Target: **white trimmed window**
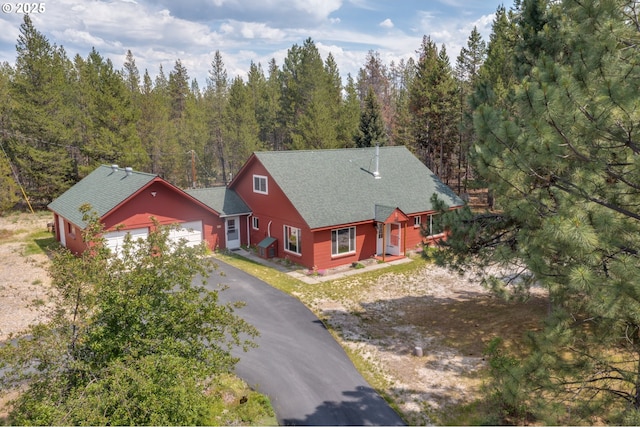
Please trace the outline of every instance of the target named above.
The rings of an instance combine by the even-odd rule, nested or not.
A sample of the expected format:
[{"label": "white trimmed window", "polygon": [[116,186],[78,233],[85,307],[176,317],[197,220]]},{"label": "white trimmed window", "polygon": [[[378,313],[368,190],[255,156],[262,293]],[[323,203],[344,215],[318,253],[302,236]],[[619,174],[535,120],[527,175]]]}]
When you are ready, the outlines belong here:
[{"label": "white trimmed window", "polygon": [[253,175],[253,191],[256,193],[264,194],[268,194],[268,181],[266,176],[258,175]]},{"label": "white trimmed window", "polygon": [[414,217],[414,227],[419,227],[421,224],[421,216],[419,215]]},{"label": "white trimmed window", "polygon": [[252,228],[256,230],[259,230],[259,218],[254,216],[253,218],[252,216]]},{"label": "white trimmed window", "polygon": [[355,227],[348,227],[346,228],[332,230],[332,256],[355,253],[356,249],[356,236]]},{"label": "white trimmed window", "polygon": [[440,223],[439,219],[436,217],[439,216],[435,214],[433,215],[428,215],[429,236],[439,235],[440,234],[444,233],[444,228]]},{"label": "white trimmed window", "polygon": [[284,234],[285,250],[299,255],[301,254],[300,229],[293,227],[285,225],[284,228]]}]

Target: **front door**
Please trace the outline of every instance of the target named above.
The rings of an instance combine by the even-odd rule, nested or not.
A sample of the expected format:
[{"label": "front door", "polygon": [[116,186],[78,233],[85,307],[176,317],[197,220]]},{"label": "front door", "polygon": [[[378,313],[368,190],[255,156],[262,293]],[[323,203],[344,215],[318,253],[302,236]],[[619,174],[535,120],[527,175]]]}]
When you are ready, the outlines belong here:
[{"label": "front door", "polygon": [[381,223],[377,223],[376,228],[377,226],[377,240],[376,253],[379,257],[384,255],[384,240],[385,228],[386,228],[385,224]]},{"label": "front door", "polygon": [[226,242],[226,248],[231,250],[234,249],[238,249],[240,246],[240,238],[239,221],[239,217],[227,217],[225,220]]},{"label": "front door", "polygon": [[386,231],[386,253],[390,255],[401,255],[401,223],[391,223],[385,225]]}]

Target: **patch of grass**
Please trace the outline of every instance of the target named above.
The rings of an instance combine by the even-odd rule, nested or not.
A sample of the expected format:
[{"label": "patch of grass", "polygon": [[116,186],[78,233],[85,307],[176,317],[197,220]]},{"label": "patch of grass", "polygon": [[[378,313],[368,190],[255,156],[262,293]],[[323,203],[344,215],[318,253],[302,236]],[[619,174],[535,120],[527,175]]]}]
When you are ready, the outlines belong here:
[{"label": "patch of grass", "polygon": [[417,257],[413,262],[393,265],[389,265],[385,268],[371,271],[365,271],[356,275],[327,281],[310,286],[308,285],[300,287],[298,297],[308,305],[316,299],[330,299],[343,302],[359,302],[360,296],[370,288],[376,285],[378,279],[383,275],[392,274],[400,275],[402,277],[407,277],[413,274],[426,264],[426,261]]},{"label": "patch of grass", "polygon": [[274,426],[278,425],[273,408],[268,398],[260,393],[254,391],[242,380],[230,374],[217,376],[213,387],[208,391],[211,398],[210,417],[206,425],[253,425]]},{"label": "patch of grass", "polygon": [[45,230],[46,231],[40,231],[29,234],[26,240],[26,244],[23,252],[25,256],[40,254],[47,254],[51,250],[57,247],[59,244],[53,235],[49,232]]},{"label": "patch of grass", "polygon": [[309,286],[294,278],[275,269],[232,253],[219,253],[215,257],[250,274],[270,284],[270,285],[291,295],[296,296],[304,286]]}]

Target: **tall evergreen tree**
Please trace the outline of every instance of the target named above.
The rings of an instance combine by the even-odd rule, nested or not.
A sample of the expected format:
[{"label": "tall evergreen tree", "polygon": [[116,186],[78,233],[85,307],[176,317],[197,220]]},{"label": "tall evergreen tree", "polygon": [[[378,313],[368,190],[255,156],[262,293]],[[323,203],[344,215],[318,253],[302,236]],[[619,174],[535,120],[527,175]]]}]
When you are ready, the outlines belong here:
[{"label": "tall evergreen tree", "polygon": [[459,99],[459,122],[458,133],[459,137],[458,146],[459,152],[457,156],[458,163],[457,168],[457,192],[461,193],[473,175],[470,170],[469,155],[469,150],[473,143],[475,136],[473,128],[472,113],[471,105],[469,101],[473,87],[476,85],[479,78],[480,70],[484,62],[486,54],[486,44],[475,26],[467,41],[467,45],[462,48],[456,62],[456,69]]},{"label": "tall evergreen tree", "polygon": [[502,100],[506,99],[509,91],[517,81],[515,55],[515,45],[518,37],[517,33],[515,13],[507,10],[501,5],[496,12],[489,41],[487,45],[486,58],[480,70],[476,89],[471,100],[473,109],[490,97]]},{"label": "tall evergreen tree", "polygon": [[122,75],[128,89],[134,99],[140,91],[140,87],[141,83],[140,74],[135,62],[135,59],[130,49],[127,52],[125,61],[123,65],[123,70]]},{"label": "tall evergreen tree", "polygon": [[259,126],[257,121],[254,101],[248,88],[240,77],[233,78],[233,80],[229,89],[229,100],[226,110],[226,120],[229,150],[229,163],[230,173],[235,175],[253,152],[259,149],[260,145],[259,136]]},{"label": "tall evergreen tree", "polygon": [[336,108],[334,76],[329,76],[315,43],[311,39],[307,39],[302,46],[295,45],[289,50],[282,69],[282,118],[287,125],[287,132],[285,143],[289,148],[298,149],[321,148],[333,148],[338,146],[336,126],[327,126],[328,123],[334,123]]},{"label": "tall evergreen tree", "polygon": [[451,179],[457,143],[455,127],[457,123],[457,102],[455,81],[444,46],[439,51],[430,37],[425,36],[422,42],[417,65],[417,71],[410,90],[410,109],[414,125],[413,132],[416,148],[421,154],[426,165],[447,182]]},{"label": "tall evergreen tree", "polygon": [[48,202],[65,190],[74,182],[77,177],[68,142],[73,140],[74,99],[69,80],[71,65],[63,49],[51,44],[43,34],[36,30],[29,16],[25,15],[16,47],[17,55],[14,74],[11,83],[11,93],[15,107],[13,111],[12,134],[6,148],[30,197],[43,202]]},{"label": "tall evergreen tree", "polygon": [[361,107],[365,108],[365,103],[369,93],[369,88],[373,89],[380,107],[380,112],[388,138],[392,133],[392,125],[395,112],[391,96],[391,84],[387,66],[383,63],[379,53],[375,51],[369,51],[366,58],[364,67],[359,70],[357,85],[360,97]]},{"label": "tall evergreen tree", "polygon": [[353,147],[355,143],[355,139],[358,133],[358,126],[360,118],[361,109],[356,87],[353,77],[349,73],[347,76],[347,82],[344,89],[345,96],[341,103],[340,112],[340,119],[338,123],[337,136],[340,147]]},{"label": "tall evergreen tree", "polygon": [[77,84],[78,102],[81,112],[77,117],[79,128],[77,135],[80,139],[79,144],[82,160],[79,169],[81,175],[86,175],[98,165],[105,163],[110,164],[115,163],[133,167],[139,169],[147,164],[146,157],[136,129],[136,123],[139,117],[130,92],[120,74],[114,69],[110,60],[105,60],[94,48],[85,61],[78,56],[75,61],[78,78]]},{"label": "tall evergreen tree", "polygon": [[417,71],[417,67],[412,57],[406,61],[402,60],[397,64],[391,65],[392,98],[394,114],[391,129],[392,130],[391,139],[393,145],[403,145],[409,147],[414,145],[412,130],[410,108],[410,89],[413,85],[413,80]]},{"label": "tall evergreen tree", "polygon": [[138,133],[143,147],[146,151],[149,164],[149,172],[163,176],[170,180],[172,173],[167,164],[169,159],[164,153],[170,153],[167,146],[170,139],[170,128],[168,99],[161,85],[155,85],[147,70],[145,70],[142,81],[141,95],[139,101],[140,115],[140,119],[137,124]]},{"label": "tall evergreen tree", "polygon": [[0,214],[5,211],[13,207],[19,199],[17,195],[18,193],[18,187],[15,180],[11,164],[4,147],[11,134],[10,125],[12,105],[12,99],[10,93],[10,78],[12,71],[10,66],[6,63],[0,65]]},{"label": "tall evergreen tree", "polygon": [[281,72],[276,63],[275,59],[271,59],[269,63],[265,92],[263,96],[265,108],[264,112],[260,114],[258,119],[261,127],[261,133],[264,135],[262,139],[266,147],[273,150],[279,150],[283,148],[285,136],[285,127],[282,119],[283,113],[281,100],[282,96],[282,85]]},{"label": "tall evergreen tree", "polygon": [[[637,2],[630,0],[548,2],[542,9],[536,0],[523,2],[519,26],[526,35],[535,29],[534,41],[521,39],[518,49],[528,62],[518,70],[526,75],[507,98],[490,97],[476,109],[474,119],[479,141],[475,144],[477,170],[494,191],[501,212],[473,215],[469,210],[458,213],[450,224],[449,256],[472,254],[485,265],[498,263],[524,272],[520,286],[537,284],[549,292],[550,313],[540,331],[530,335],[530,347],[521,361],[504,368],[502,387],[496,390],[508,410],[522,416],[522,408],[539,416],[544,423],[639,423],[640,414],[640,217],[636,209],[640,202],[640,175],[637,168],[639,131],[636,125],[640,119],[636,91],[640,80]],[[492,285],[503,287],[504,281],[493,278]]]},{"label": "tall evergreen tree", "polygon": [[368,93],[365,99],[364,106],[360,116],[359,131],[355,138],[355,143],[357,147],[369,147],[377,145],[385,145],[387,141],[387,136],[384,127],[380,106],[378,102],[373,88],[369,87]]},{"label": "tall evergreen tree", "polygon": [[209,134],[209,140],[205,154],[205,164],[211,167],[211,170],[220,170],[221,181],[226,184],[229,178],[228,173],[228,148],[226,142],[225,128],[226,118],[225,114],[228,101],[228,88],[229,84],[226,71],[221,53],[216,50],[209,72],[205,94],[205,104],[208,112],[207,119]]}]

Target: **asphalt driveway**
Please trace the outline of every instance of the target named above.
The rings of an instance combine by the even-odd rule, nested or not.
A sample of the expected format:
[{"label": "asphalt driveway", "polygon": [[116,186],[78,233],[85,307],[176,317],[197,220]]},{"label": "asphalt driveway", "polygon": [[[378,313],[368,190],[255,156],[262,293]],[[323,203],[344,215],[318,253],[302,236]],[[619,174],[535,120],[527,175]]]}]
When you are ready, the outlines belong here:
[{"label": "asphalt driveway", "polygon": [[269,396],[281,425],[405,425],[397,414],[364,379],[355,368],[344,351],[314,314],[298,300],[274,288],[262,281],[234,267],[217,260],[219,267],[208,280],[212,290],[219,284],[227,284],[229,289],[219,292],[220,302],[243,301],[247,304],[236,313],[259,330],[261,335],[256,340],[259,347],[245,353],[240,350],[233,354],[241,359],[236,368],[236,373],[255,389]]}]

